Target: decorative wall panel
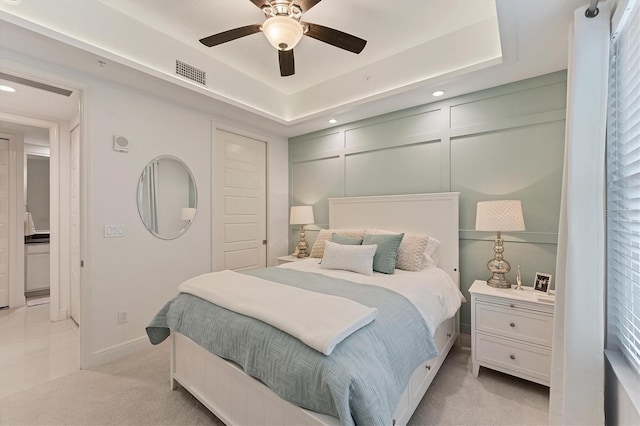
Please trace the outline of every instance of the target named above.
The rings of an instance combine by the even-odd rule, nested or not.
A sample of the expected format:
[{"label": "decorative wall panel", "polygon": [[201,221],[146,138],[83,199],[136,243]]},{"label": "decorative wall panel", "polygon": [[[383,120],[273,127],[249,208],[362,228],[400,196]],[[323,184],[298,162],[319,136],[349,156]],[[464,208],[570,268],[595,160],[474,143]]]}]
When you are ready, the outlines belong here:
[{"label": "decorative wall panel", "polygon": [[[290,205],[312,204],[318,227],[328,226],[328,197],[460,191],[460,249],[461,289],[469,301],[468,288],[474,280],[488,278],[487,262],[493,257],[492,233],[474,231],[477,200],[518,199],[522,201],[526,231],[505,235],[505,256],[514,269],[506,276],[514,283],[516,266],[521,265],[524,285],[531,285],[536,272],[555,273],[556,250],[562,180],[566,99],[566,71],[558,72],[340,126],[335,128],[290,139]],[[470,306],[465,303],[461,310],[461,332],[470,333]],[[297,239],[297,229],[291,228],[291,251]]]}]

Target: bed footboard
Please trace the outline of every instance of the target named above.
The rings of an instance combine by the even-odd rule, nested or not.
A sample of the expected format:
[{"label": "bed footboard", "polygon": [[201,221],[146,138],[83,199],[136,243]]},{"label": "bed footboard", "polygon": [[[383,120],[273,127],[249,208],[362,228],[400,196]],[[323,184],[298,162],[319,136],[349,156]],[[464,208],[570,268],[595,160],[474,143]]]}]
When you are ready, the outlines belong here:
[{"label": "bed footboard", "polygon": [[[259,381],[245,374],[240,367],[213,354],[180,333],[171,332],[171,386],[174,390],[179,383],[221,420],[228,425],[279,425],[290,426],[313,425],[340,425],[339,419],[303,409],[284,400]],[[394,425],[398,426],[407,424],[457,338],[456,317],[444,322],[436,331],[435,339],[440,355],[424,363],[415,370],[397,407],[394,418]]]}]

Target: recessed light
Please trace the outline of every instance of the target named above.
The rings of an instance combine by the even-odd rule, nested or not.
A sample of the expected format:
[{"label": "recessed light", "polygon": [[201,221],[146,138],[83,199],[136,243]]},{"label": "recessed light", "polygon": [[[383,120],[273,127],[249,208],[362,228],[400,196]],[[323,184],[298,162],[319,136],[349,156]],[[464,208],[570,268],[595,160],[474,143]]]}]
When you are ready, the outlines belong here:
[{"label": "recessed light", "polygon": [[333,124],[337,123],[337,120],[332,118],[333,119],[330,119],[327,121],[331,124]]},{"label": "recessed light", "polygon": [[8,92],[12,93],[16,91],[13,87],[8,86],[4,85],[0,85],[0,91]]},{"label": "recessed light", "polygon": [[432,93],[432,96],[437,97],[441,96],[446,92],[442,90],[437,90]]}]

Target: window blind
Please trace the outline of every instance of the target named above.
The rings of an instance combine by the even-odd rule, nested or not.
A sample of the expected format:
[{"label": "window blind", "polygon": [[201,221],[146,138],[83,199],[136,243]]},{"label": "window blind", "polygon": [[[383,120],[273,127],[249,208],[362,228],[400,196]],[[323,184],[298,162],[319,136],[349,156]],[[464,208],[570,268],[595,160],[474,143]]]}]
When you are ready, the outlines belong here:
[{"label": "window blind", "polygon": [[630,2],[635,5],[629,12],[623,28],[615,34],[611,44],[607,133],[607,324],[607,348],[621,352],[635,371],[640,375],[640,11],[639,2]]}]

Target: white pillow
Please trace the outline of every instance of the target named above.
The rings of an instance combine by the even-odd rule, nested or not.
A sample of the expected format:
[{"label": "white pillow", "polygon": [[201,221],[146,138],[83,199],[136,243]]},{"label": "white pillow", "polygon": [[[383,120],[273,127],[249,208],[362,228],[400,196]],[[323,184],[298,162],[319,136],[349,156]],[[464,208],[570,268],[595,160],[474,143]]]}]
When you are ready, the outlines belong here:
[{"label": "white pillow", "polygon": [[373,275],[373,260],[377,249],[377,245],[342,245],[328,241],[324,241],[324,255],[320,267],[324,269],[335,269],[351,271],[367,275]]},{"label": "white pillow", "polygon": [[438,246],[439,248],[440,241],[434,238],[429,236],[428,238],[429,240],[425,252],[423,264],[423,268],[437,267],[439,258],[437,252]]}]

